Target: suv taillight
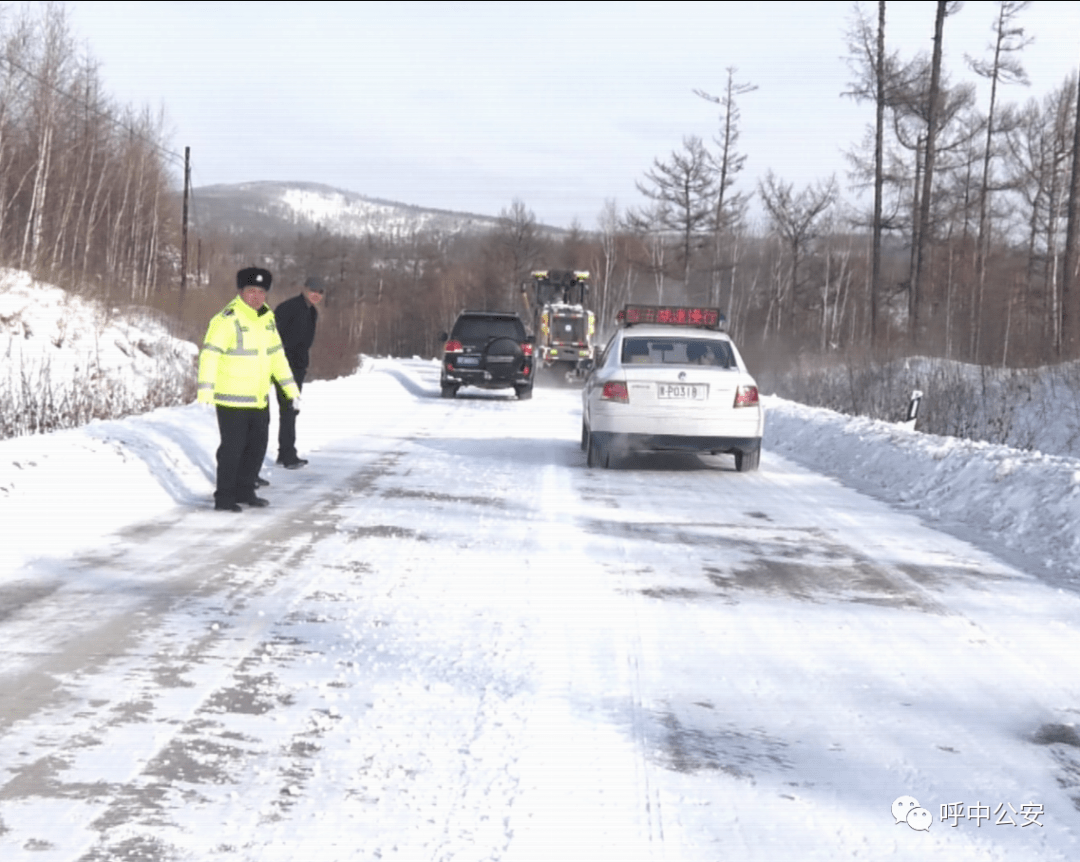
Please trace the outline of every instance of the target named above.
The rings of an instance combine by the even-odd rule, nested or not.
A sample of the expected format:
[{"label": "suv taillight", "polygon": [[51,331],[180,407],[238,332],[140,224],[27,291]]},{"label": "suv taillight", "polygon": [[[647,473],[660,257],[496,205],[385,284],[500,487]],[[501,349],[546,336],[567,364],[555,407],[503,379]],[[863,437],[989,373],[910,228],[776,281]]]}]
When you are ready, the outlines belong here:
[{"label": "suv taillight", "polygon": [[450,340],[445,343],[444,350],[445,353],[459,353],[463,351],[463,347],[461,342],[456,340]]},{"label": "suv taillight", "polygon": [[528,357],[533,355],[533,344],[526,342],[521,344],[523,355]]},{"label": "suv taillight", "polygon": [[621,382],[609,381],[604,384],[601,396],[601,400],[606,400],[624,403],[629,403],[627,383]]},{"label": "suv taillight", "polygon": [[734,405],[735,408],[750,406],[755,406],[759,404],[759,396],[758,387],[751,385],[741,385],[736,390]]}]

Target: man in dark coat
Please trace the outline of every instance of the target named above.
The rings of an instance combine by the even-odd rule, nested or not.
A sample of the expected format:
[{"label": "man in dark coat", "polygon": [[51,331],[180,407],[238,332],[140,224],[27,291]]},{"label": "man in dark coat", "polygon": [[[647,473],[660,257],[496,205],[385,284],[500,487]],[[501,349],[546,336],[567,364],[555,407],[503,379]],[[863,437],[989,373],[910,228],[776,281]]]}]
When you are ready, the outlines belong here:
[{"label": "man in dark coat", "polygon": [[[298,295],[282,302],[275,308],[275,318],[287,360],[297,385],[301,390],[309,364],[309,352],[314,340],[318,316],[317,307],[324,297],[325,288],[321,279],[313,276],[307,278]],[[299,459],[296,448],[296,418],[297,412],[281,387],[277,386],[279,413],[279,447],[277,463],[288,469],[296,469],[308,463],[306,459]]]}]

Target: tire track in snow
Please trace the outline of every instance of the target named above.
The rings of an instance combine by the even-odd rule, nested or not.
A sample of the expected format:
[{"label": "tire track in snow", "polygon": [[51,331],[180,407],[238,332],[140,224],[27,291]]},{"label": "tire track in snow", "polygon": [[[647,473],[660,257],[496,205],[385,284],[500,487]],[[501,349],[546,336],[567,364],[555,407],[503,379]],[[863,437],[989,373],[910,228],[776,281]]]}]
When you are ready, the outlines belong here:
[{"label": "tire track in snow", "polygon": [[[10,774],[0,787],[0,800],[9,811],[31,797],[53,798],[66,809],[70,831],[58,845],[56,835],[34,840],[8,816],[5,839],[79,852],[113,846],[109,859],[135,858],[170,834],[168,809],[185,805],[185,786],[228,779],[231,760],[243,760],[252,754],[250,742],[223,740],[205,729],[223,698],[254,696],[243,669],[269,640],[280,618],[301,602],[319,575],[297,576],[312,543],[335,532],[332,510],[343,498],[363,491],[397,460],[381,442],[374,449],[347,455],[351,478],[329,493],[315,485],[295,490],[289,507],[254,511],[229,522],[218,512],[188,512],[168,521],[137,525],[119,540],[127,546],[108,556],[78,557],[54,571],[64,586],[24,605],[15,617],[4,621],[4,642],[12,642],[14,626],[38,627],[49,635],[37,653],[21,655],[4,680],[0,755]],[[326,468],[340,472],[346,462],[327,454]],[[157,836],[132,841],[131,829]],[[168,578],[145,578],[143,573],[169,571]],[[125,680],[123,692],[114,688],[117,677]],[[151,539],[136,545],[131,534]],[[101,569],[108,577],[86,578]],[[43,735],[37,727],[56,729]],[[117,595],[116,584],[128,586]]]}]

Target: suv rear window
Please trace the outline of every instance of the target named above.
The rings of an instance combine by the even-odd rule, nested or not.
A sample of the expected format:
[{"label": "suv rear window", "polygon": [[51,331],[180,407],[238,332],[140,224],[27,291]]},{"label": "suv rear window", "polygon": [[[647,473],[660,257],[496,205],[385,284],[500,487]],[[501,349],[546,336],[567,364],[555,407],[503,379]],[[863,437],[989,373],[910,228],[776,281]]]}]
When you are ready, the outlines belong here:
[{"label": "suv rear window", "polygon": [[522,343],[525,339],[524,327],[519,319],[500,317],[471,317],[460,317],[453,328],[452,338],[461,341],[485,341],[491,338],[507,337]]}]

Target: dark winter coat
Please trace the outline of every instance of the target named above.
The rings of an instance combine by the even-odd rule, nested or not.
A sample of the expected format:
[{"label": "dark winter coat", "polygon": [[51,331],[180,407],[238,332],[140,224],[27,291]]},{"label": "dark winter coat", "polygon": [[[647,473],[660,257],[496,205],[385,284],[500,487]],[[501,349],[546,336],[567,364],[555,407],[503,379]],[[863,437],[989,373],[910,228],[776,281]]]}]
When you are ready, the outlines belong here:
[{"label": "dark winter coat", "polygon": [[309,352],[314,340],[317,321],[317,310],[305,298],[303,293],[279,303],[275,310],[275,319],[288,362],[297,383],[303,383],[309,364]]}]

